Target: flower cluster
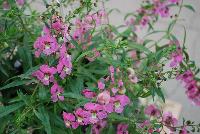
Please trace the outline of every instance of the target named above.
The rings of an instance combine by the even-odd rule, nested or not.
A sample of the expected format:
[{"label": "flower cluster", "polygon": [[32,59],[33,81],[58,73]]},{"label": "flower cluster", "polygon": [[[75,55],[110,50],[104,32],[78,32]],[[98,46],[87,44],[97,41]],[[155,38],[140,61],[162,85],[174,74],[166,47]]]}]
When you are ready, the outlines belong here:
[{"label": "flower cluster", "polygon": [[187,88],[186,93],[188,97],[195,105],[200,106],[200,90],[196,80],[195,80],[193,72],[190,70],[185,71],[184,73],[180,74],[177,76],[177,80],[181,80],[185,85],[186,90]]},{"label": "flower cluster", "polygon": [[171,62],[170,63],[170,67],[172,67],[173,68],[178,66],[183,60],[183,53],[179,42],[176,40],[177,41],[172,41],[168,44],[172,45],[176,45],[176,51],[172,52],[170,56]]},{"label": "flower cluster", "polygon": [[156,20],[159,16],[162,17],[168,17],[170,15],[170,11],[169,9],[171,4],[178,4],[180,0],[152,0],[145,2],[140,9],[137,10],[137,14],[134,16],[138,16],[134,18],[131,18],[128,22],[127,20],[127,25],[131,25],[138,26],[138,25],[144,27],[150,23],[152,21]]},{"label": "flower cluster", "polygon": [[[61,95],[64,91],[62,87],[59,86],[55,78],[54,77],[55,74],[59,74],[60,78],[63,79],[70,75],[72,70],[71,55],[68,54],[68,50],[66,41],[67,35],[68,37],[67,30],[67,26],[62,22],[62,18],[59,16],[53,16],[52,18],[51,27],[47,26],[46,25],[43,29],[43,35],[39,37],[38,38],[34,44],[35,52],[35,56],[38,57],[43,56],[47,56],[47,58],[53,55],[56,60],[57,65],[53,67],[49,67],[49,65],[45,64],[46,65],[41,65],[39,70],[35,71],[32,75],[42,82],[45,85],[50,85],[50,83],[53,83],[53,86],[51,88],[51,98],[53,102],[55,102],[59,100],[63,101],[65,97]],[[64,39],[63,43],[62,41],[60,46],[59,40],[60,38]]]},{"label": "flower cluster", "polygon": [[[116,69],[112,66],[109,67],[110,72],[110,76],[109,76],[105,79],[103,79],[103,78],[99,80],[98,85],[99,92],[98,94],[88,89],[83,89],[82,93],[85,97],[93,100],[97,100],[94,102],[89,102],[85,104],[83,108],[79,108],[74,111],[73,113],[74,114],[70,113],[63,112],[63,118],[66,125],[66,127],[75,128],[76,128],[80,125],[96,124],[107,118],[109,114],[114,112],[118,113],[122,113],[126,105],[130,103],[129,97],[124,94],[124,90],[122,93],[121,89],[123,89],[123,83],[121,79],[117,80],[114,75],[115,73],[119,73],[121,71],[118,69]],[[108,84],[110,86],[106,86],[107,84],[104,84],[107,82]],[[114,86],[118,86],[116,87],[114,91]],[[79,124],[77,125],[72,125],[74,124]],[[117,81],[117,83],[114,82]]]},{"label": "flower cluster", "polygon": [[[158,109],[156,105],[152,104],[150,105],[149,105],[145,108],[144,113],[149,116],[155,118],[153,119],[157,119],[161,124],[162,125],[163,125],[170,129],[170,131],[173,131],[173,128],[177,125],[178,121],[172,114],[171,112],[164,112],[163,115],[159,109]],[[158,132],[162,131],[158,128],[156,128],[151,124],[151,120],[147,120],[143,121],[143,123],[139,124],[139,127],[143,129],[147,130],[147,132],[151,134],[157,132]]]},{"label": "flower cluster", "polygon": [[75,29],[73,31],[72,36],[73,34],[73,39],[77,40],[81,42],[83,42],[87,40],[87,41],[90,40],[90,35],[86,40],[85,36],[87,32],[93,29],[94,29],[100,25],[108,23],[107,22],[107,15],[104,10],[100,10],[96,13],[86,15],[83,19],[76,19],[74,25],[75,25]]}]

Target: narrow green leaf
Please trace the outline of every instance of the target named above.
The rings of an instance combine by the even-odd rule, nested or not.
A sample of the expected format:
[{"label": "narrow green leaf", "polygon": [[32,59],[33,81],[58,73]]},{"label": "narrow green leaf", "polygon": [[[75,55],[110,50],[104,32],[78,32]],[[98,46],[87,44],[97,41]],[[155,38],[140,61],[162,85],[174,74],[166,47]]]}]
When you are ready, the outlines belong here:
[{"label": "narrow green leaf", "polygon": [[128,44],[129,48],[134,49],[141,52],[151,53],[151,51],[146,47],[141,44],[138,44],[134,42],[129,42],[129,46]]},{"label": "narrow green leaf", "polygon": [[8,106],[1,106],[0,109],[0,118],[1,118],[15,111],[24,105],[24,103],[22,102],[18,102],[20,103],[16,103]]},{"label": "narrow green leaf", "polygon": [[183,7],[184,7],[194,12],[195,12],[195,10],[192,5],[183,5]]},{"label": "narrow green leaf", "polygon": [[44,127],[46,132],[48,133],[46,134],[51,134],[51,128],[49,118],[48,112],[43,108],[45,107],[39,107],[38,111],[34,110],[34,112],[37,117],[42,123]]},{"label": "narrow green leaf", "polygon": [[0,88],[0,90],[9,89],[7,88],[15,87],[27,84],[34,82],[34,80],[16,80]]},{"label": "narrow green leaf", "polygon": [[163,93],[160,88],[156,89],[155,90],[156,94],[161,98],[163,102],[165,102],[165,98]]}]

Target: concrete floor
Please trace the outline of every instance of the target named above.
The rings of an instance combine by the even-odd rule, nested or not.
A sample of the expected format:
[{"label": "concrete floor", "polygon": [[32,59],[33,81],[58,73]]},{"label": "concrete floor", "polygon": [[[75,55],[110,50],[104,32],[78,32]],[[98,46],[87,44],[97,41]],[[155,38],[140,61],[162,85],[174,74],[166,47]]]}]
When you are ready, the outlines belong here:
[{"label": "concrete floor", "polygon": [[[191,57],[197,64],[200,68],[200,55],[199,57],[200,51],[200,43],[199,45],[200,39],[200,0],[184,0],[184,2],[193,5],[196,11],[195,13],[191,12],[186,9],[183,10],[180,17],[186,19],[180,23],[175,27],[174,32],[178,37],[181,40],[183,40],[183,33],[184,33],[183,29],[182,24],[186,27],[187,32],[187,36],[186,45],[189,51],[189,53]],[[175,80],[171,80],[167,82],[163,86],[166,93],[167,99],[174,101],[181,104],[182,105],[182,109],[180,115],[180,119],[183,117],[198,122],[200,122],[200,108],[192,105],[185,94],[185,90],[181,84]],[[123,18],[126,13],[135,11],[135,10],[139,8],[140,2],[143,0],[109,0],[105,5],[107,9],[118,8],[121,12],[119,13],[114,11],[111,15],[110,18],[110,23],[117,25],[124,24]],[[160,30],[165,29],[168,25],[169,19],[163,19],[156,24],[156,29]],[[37,2],[32,4],[32,6],[38,10],[42,11],[46,8],[42,5],[40,0],[34,0]],[[141,31],[140,35],[142,39],[144,32]],[[173,14],[177,12],[175,11],[174,10]],[[155,37],[153,38],[157,38],[159,37]]]}]

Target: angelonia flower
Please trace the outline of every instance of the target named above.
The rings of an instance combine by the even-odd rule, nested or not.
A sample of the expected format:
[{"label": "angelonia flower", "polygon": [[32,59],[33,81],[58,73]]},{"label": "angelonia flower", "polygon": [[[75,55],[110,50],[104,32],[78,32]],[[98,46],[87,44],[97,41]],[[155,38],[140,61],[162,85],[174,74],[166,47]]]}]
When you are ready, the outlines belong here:
[{"label": "angelonia flower", "polygon": [[25,2],[24,0],[16,0],[16,2],[19,6],[23,6]]},{"label": "angelonia flower", "polygon": [[79,125],[77,121],[76,123],[76,119],[74,115],[70,113],[63,112],[63,117],[65,124],[65,125],[67,128],[71,128],[76,129]]},{"label": "angelonia flower", "polygon": [[58,100],[63,101],[64,101],[64,96],[60,95],[63,93],[64,93],[63,87],[62,89],[56,82],[55,82],[53,86],[51,88],[51,92],[50,90],[51,96],[51,98],[53,102],[57,102]]},{"label": "angelonia flower", "polygon": [[75,25],[75,29],[72,34],[73,35],[73,39],[78,40],[84,41],[82,40],[84,40],[84,36],[87,32],[95,27],[97,27],[103,24],[104,24],[108,23],[106,21],[107,15],[105,11],[103,10],[101,10],[96,13],[86,15],[83,19],[76,19],[74,25]]},{"label": "angelonia flower", "polygon": [[161,115],[160,111],[155,105],[151,104],[152,105],[147,106],[144,111],[145,114],[151,116],[159,117]]},{"label": "angelonia flower", "polygon": [[176,46],[176,51],[172,52],[170,56],[171,60],[170,65],[170,67],[174,68],[172,67],[177,67],[183,60],[183,56],[182,51],[180,45],[178,41],[172,41],[168,44],[173,45],[175,44]]},{"label": "angelonia flower", "polygon": [[126,129],[128,129],[128,125],[126,124],[121,124],[123,123],[119,124],[118,123],[117,130],[117,134],[128,134],[128,130]]},{"label": "angelonia flower", "polygon": [[184,73],[180,74],[178,74],[176,79],[179,80],[181,80],[183,82],[186,89],[186,94],[188,97],[195,105],[200,106],[200,94],[199,85],[198,87],[197,82],[194,77],[195,77],[192,71],[190,70],[186,70]]},{"label": "angelonia flower", "polygon": [[154,125],[155,120],[157,120],[160,124],[161,125],[165,126],[169,129],[171,134],[174,132],[174,129],[178,123],[178,119],[173,116],[171,112],[167,112],[161,113],[160,109],[159,109],[155,106],[157,105],[151,104],[146,107],[145,106],[144,113],[149,116],[150,116],[155,118],[150,118],[145,120],[141,123],[139,123],[138,127],[144,130],[144,131],[150,133],[148,134],[152,134],[156,132],[160,133],[162,129],[160,128],[156,128]]},{"label": "angelonia flower", "polygon": [[54,53],[58,50],[58,44],[56,40],[57,39],[49,35],[45,35],[40,37],[39,37],[34,44],[34,48],[36,49],[35,54],[36,57],[39,57],[42,53],[48,56]]},{"label": "angelonia flower", "polygon": [[137,83],[138,81],[138,79],[136,75],[134,70],[132,68],[128,68],[127,70],[128,72],[128,76],[129,80],[133,83]]},{"label": "angelonia flower", "polygon": [[99,82],[98,80],[98,89],[103,90],[105,88],[105,84],[100,80]]},{"label": "angelonia flower", "polygon": [[[48,59],[50,57],[55,59],[55,65],[51,67],[47,64],[40,66],[39,70],[36,71],[32,73],[32,76],[36,77],[41,83],[45,85],[49,85],[52,83],[50,92],[51,94],[51,98],[53,102],[62,101],[64,101],[64,97],[62,94],[64,93],[64,89],[59,85],[58,86],[57,79],[59,82],[59,78],[64,79],[71,74],[72,68],[71,56],[68,52],[67,40],[68,34],[68,27],[63,23],[62,18],[62,17],[57,15],[53,15],[51,19],[51,27],[47,24],[43,27],[43,31],[42,35],[38,37],[34,44],[35,54],[35,55],[38,59],[40,57],[44,58],[43,57],[47,58],[46,63],[50,62]],[[23,1],[19,1],[17,2],[21,2]],[[63,45],[58,45],[61,44]],[[55,76],[56,78],[53,77]],[[61,77],[56,77],[59,76]],[[73,124],[72,125],[74,128]]]},{"label": "angelonia flower", "polygon": [[82,89],[82,95],[86,98],[91,99],[95,97],[96,97],[96,93],[88,89],[84,89],[83,91]]},{"label": "angelonia flower", "polygon": [[98,122],[92,126],[92,128],[91,133],[94,134],[101,134],[102,129],[106,127],[107,123],[107,121],[103,120],[102,120]]},{"label": "angelonia flower", "polygon": [[[93,132],[100,132],[100,129],[95,128],[95,126],[96,126],[107,118],[109,114],[114,113],[112,112],[118,113],[122,113],[125,107],[129,104],[130,104],[130,99],[124,94],[118,94],[118,89],[115,94],[113,93],[111,89],[106,89],[107,86],[104,85],[109,84],[113,85],[112,86],[116,85],[118,88],[118,85],[121,89],[124,86],[123,83],[122,79],[118,79],[116,76],[116,83],[113,83],[112,77],[113,77],[114,77],[114,72],[115,70],[119,70],[115,72],[121,73],[119,69],[116,69],[112,66],[109,67],[109,68],[110,74],[108,75],[113,75],[113,76],[111,77],[107,77],[106,80],[103,78],[101,78],[98,82],[97,86],[99,90],[98,93],[96,93],[86,88],[87,89],[82,90],[82,95],[86,98],[94,100],[97,100],[94,102],[95,101],[90,102],[90,101],[85,104],[83,108],[78,108],[71,114],[74,115],[76,117],[74,121],[73,119],[72,122],[77,122],[79,126],[80,124],[81,126],[86,125],[93,124]],[[66,122],[66,119],[63,120]],[[68,119],[68,123],[69,125],[69,121]],[[73,128],[72,126],[69,127]],[[103,81],[104,83],[101,82]]]},{"label": "angelonia flower", "polygon": [[4,1],[2,4],[3,10],[9,10],[10,8],[10,3],[9,5],[8,1]]},{"label": "angelonia flower", "polygon": [[189,134],[188,131],[185,126],[179,131],[179,134]]},{"label": "angelonia flower", "polygon": [[176,125],[177,125],[178,121],[172,114],[171,112],[164,112],[162,118],[163,125],[164,123],[168,128],[173,127]]},{"label": "angelonia flower", "polygon": [[34,72],[33,73],[32,75],[42,82],[44,85],[49,85],[49,83],[54,81],[54,75],[57,71],[56,68],[52,67],[49,67],[49,66],[45,64],[45,65],[40,66],[40,69]]},{"label": "angelonia flower", "polygon": [[[140,16],[140,18],[139,19],[135,17],[136,18],[130,18],[130,20],[126,21],[126,25],[130,27],[134,26],[134,30],[137,30],[137,27],[140,26],[142,28],[148,25],[149,24],[154,23],[155,20],[159,17],[165,18],[170,16],[170,5],[172,4],[176,4],[181,0],[150,0],[152,1],[148,1],[144,2],[142,7],[136,11],[136,16]],[[147,5],[151,5],[151,7],[147,8],[144,7]]]}]

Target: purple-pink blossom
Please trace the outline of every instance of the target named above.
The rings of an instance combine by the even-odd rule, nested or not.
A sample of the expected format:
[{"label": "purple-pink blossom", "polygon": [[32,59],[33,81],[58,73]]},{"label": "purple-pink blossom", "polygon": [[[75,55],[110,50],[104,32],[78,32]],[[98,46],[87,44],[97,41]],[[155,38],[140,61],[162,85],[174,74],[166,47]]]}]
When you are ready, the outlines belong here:
[{"label": "purple-pink blossom", "polygon": [[23,6],[25,2],[25,0],[16,0],[16,2],[19,6]]},{"label": "purple-pink blossom", "polygon": [[77,109],[76,109],[74,113],[76,117],[77,121],[79,125],[86,125],[90,123],[89,121],[91,120],[89,120],[90,112],[87,111],[82,109],[83,108],[79,108]]},{"label": "purple-pink blossom", "polygon": [[126,124],[121,124],[123,123],[119,124],[118,123],[117,130],[117,134],[128,134],[128,130],[126,129],[128,129],[128,125]]},{"label": "purple-pink blossom", "polygon": [[104,91],[99,94],[98,94],[97,98],[97,102],[101,104],[108,104],[110,101],[111,96],[110,98],[110,92],[105,90],[106,91]]},{"label": "purple-pink blossom", "polygon": [[63,80],[66,76],[71,74],[72,68],[71,57],[72,56],[68,55],[64,57],[59,59],[58,65],[57,66],[57,70],[60,75],[60,76]]},{"label": "purple-pink blossom", "polygon": [[124,109],[124,107],[130,103],[130,99],[125,95],[117,95],[113,97],[111,97],[111,102],[113,103],[114,107],[114,111],[117,113],[122,113]]},{"label": "purple-pink blossom", "polygon": [[161,113],[160,111],[155,105],[151,104],[152,105],[147,106],[144,111],[145,114],[151,116],[159,117]]},{"label": "purple-pink blossom", "polygon": [[162,118],[162,123],[169,128],[171,127],[175,127],[173,126],[177,125],[178,121],[172,114],[171,112],[164,112]]},{"label": "purple-pink blossom", "polygon": [[51,96],[51,98],[53,102],[57,102],[58,100],[63,101],[64,101],[64,96],[60,95],[65,92],[64,91],[62,87],[61,87],[55,82],[53,86],[51,88],[51,92],[50,90]]},{"label": "purple-pink blossom", "polygon": [[82,95],[86,98],[91,99],[95,97],[96,97],[96,93],[88,89],[84,89],[83,91],[82,89]]},{"label": "purple-pink blossom", "polygon": [[74,115],[75,114],[63,112],[63,117],[65,125],[67,128],[71,128],[76,129],[79,125],[77,121],[76,123],[76,119]]},{"label": "purple-pink blossom", "polygon": [[49,35],[43,35],[45,36],[38,37],[38,38],[34,44],[34,48],[36,49],[35,52],[35,56],[38,57],[43,53],[43,54],[47,55],[47,56],[52,54],[56,52],[58,49],[58,45],[57,40],[53,37]]},{"label": "purple-pink blossom", "polygon": [[35,77],[37,77],[37,79],[41,81],[44,85],[49,85],[49,83],[54,81],[54,75],[57,71],[56,68],[52,67],[50,67],[47,65],[44,65],[40,66],[40,69],[32,73],[34,74],[31,74]]},{"label": "purple-pink blossom", "polygon": [[94,103],[88,102],[90,103],[86,103],[84,106],[85,109],[90,112],[89,118],[89,122],[92,124],[94,124],[101,120],[106,118],[107,116],[107,114],[104,110],[102,105]]}]

